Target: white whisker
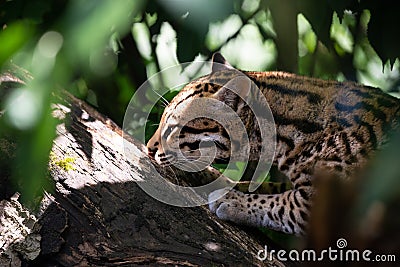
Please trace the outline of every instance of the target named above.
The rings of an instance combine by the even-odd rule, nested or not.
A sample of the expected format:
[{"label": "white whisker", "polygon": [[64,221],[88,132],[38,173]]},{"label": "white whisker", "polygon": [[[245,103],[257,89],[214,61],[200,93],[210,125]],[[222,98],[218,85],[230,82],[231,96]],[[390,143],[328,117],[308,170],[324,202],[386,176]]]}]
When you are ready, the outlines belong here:
[{"label": "white whisker", "polygon": [[168,104],[169,106],[169,101],[167,100],[159,93],[152,88],[152,91],[158,95],[162,101],[162,102],[165,108]]},{"label": "white whisker", "polygon": [[179,185],[179,181],[176,174],[171,166],[172,165],[169,165],[167,166],[172,173],[173,173],[175,180],[175,184],[178,185]]}]

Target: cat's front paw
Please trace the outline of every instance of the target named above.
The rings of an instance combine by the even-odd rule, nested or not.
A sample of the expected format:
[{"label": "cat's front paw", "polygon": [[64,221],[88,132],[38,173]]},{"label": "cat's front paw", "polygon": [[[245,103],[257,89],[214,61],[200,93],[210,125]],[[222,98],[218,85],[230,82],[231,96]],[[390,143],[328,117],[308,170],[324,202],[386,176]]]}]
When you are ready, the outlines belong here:
[{"label": "cat's front paw", "polygon": [[223,189],[216,190],[210,193],[208,197],[209,209],[210,207],[211,212],[216,213],[216,211],[221,203],[223,203],[224,200],[222,199],[225,199],[226,194],[228,194],[230,190],[230,188],[221,188]]},{"label": "cat's front paw", "polygon": [[243,221],[245,213],[246,207],[245,209],[244,205],[240,202],[244,195],[243,193],[236,190],[233,190],[229,188],[224,188],[212,192],[209,196],[209,207],[211,211],[217,215],[217,217],[223,220],[227,220],[235,222]]}]

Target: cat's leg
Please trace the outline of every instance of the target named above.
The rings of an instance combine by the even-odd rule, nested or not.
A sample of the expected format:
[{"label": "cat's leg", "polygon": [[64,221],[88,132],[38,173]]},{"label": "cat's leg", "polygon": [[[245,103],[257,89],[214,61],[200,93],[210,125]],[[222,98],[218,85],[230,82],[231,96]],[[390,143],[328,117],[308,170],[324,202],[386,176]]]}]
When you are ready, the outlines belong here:
[{"label": "cat's leg", "polygon": [[[240,224],[245,224],[250,226],[265,227],[275,230],[287,233],[300,235],[305,233],[307,222],[309,216],[313,191],[311,185],[298,186],[291,190],[278,194],[248,194],[235,190],[222,189],[212,192],[209,197],[210,202],[209,206],[211,211],[215,213],[220,219],[227,220]],[[214,200],[222,195],[222,197],[215,201]]]},{"label": "cat's leg", "polygon": [[[257,189],[253,192],[251,193],[266,194],[277,194],[282,193],[288,190],[292,189],[292,187],[291,183],[277,182],[271,182],[267,181],[269,182],[262,182]],[[239,181],[241,182],[237,182],[234,188],[235,189],[241,192],[245,193],[249,193],[248,189],[250,185],[251,181],[243,181],[245,182]]]}]

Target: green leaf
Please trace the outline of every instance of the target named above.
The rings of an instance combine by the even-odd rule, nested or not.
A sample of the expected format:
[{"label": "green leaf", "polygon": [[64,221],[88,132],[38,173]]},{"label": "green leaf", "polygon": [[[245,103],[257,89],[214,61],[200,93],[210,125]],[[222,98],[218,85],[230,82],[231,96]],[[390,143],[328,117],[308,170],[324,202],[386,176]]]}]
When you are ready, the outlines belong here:
[{"label": "green leaf", "polygon": [[183,0],[160,0],[158,2],[161,8],[167,12],[163,12],[165,17],[159,20],[168,21],[177,32],[178,57],[180,62],[185,62],[192,61],[195,56],[202,52],[205,54],[207,53],[204,43],[205,37],[209,27],[209,22],[218,21],[230,15],[234,10],[234,5],[236,1],[226,0],[193,0],[189,1]]},{"label": "green leaf", "polygon": [[0,32],[0,42],[1,46],[0,53],[0,67],[16,52],[27,42],[32,35],[33,31],[33,26],[24,21],[19,21],[8,25],[6,29]]},{"label": "green leaf", "polygon": [[332,47],[332,43],[330,37],[330,30],[332,19],[333,11],[327,1],[309,0],[303,0],[301,1],[297,1],[298,7],[299,12],[303,14],[310,23],[319,40],[323,43],[328,47]]}]

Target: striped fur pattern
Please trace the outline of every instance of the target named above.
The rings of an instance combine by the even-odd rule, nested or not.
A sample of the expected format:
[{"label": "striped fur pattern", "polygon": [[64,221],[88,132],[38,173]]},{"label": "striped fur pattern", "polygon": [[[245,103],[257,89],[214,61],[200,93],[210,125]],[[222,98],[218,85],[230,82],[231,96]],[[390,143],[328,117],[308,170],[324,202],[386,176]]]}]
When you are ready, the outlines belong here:
[{"label": "striped fur pattern", "polygon": [[[233,189],[217,201],[210,204],[210,208],[219,218],[253,226],[261,226],[288,233],[301,234],[305,233],[315,190],[313,186],[315,175],[323,173],[346,179],[351,177],[359,170],[365,166],[374,153],[388,141],[388,132],[398,126],[400,115],[400,101],[378,89],[350,82],[328,81],[281,72],[241,72],[252,80],[258,87],[266,98],[273,114],[276,126],[277,149],[273,163],[279,171],[288,177],[291,183],[291,189],[279,194],[246,194]],[[214,98],[224,102],[238,114],[246,127],[250,142],[251,160],[257,159],[260,147],[260,131],[253,114],[240,97],[232,93],[224,92],[224,87],[216,84],[226,84],[232,77],[232,68],[218,52],[213,58],[213,63],[221,63],[225,65],[214,64],[213,72],[188,84],[171,102],[165,110],[158,129],[147,145],[149,156],[162,165],[167,165],[177,160],[173,151],[165,151],[161,145],[162,140],[170,146],[181,150],[189,158],[199,156],[199,144],[215,144],[217,149],[215,162],[225,162],[229,160],[232,145],[227,133],[217,122],[204,118],[199,118],[183,125],[179,124],[191,110],[187,106],[193,99],[205,97]],[[227,193],[222,189],[212,193],[212,197]]]}]

